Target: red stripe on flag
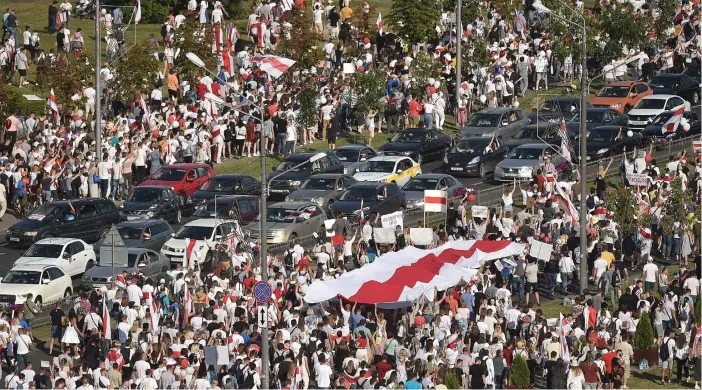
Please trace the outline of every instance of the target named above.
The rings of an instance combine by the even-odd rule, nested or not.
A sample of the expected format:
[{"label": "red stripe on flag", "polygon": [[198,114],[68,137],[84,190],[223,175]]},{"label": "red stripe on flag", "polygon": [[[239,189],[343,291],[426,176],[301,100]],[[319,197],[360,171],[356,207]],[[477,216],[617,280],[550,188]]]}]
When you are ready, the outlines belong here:
[{"label": "red stripe on flag", "polygon": [[425,203],[438,204],[442,204],[446,205],[447,203],[447,199],[443,197],[425,197]]}]

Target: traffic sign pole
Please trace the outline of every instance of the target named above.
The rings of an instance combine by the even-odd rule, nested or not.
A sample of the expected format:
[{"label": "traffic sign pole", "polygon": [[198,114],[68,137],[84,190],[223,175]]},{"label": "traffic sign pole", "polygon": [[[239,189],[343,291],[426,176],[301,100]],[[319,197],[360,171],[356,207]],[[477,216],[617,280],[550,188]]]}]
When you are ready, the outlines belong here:
[{"label": "traffic sign pole", "polygon": [[[266,282],[267,278],[267,256],[262,251],[261,256],[261,272],[262,280],[256,283],[253,288],[254,297],[259,304],[257,311],[258,316],[257,323],[261,333],[262,339],[261,362],[262,360],[262,389],[270,389],[269,380],[269,363],[268,328],[268,302],[272,295],[272,287]],[[264,241],[266,236],[262,234]]]}]

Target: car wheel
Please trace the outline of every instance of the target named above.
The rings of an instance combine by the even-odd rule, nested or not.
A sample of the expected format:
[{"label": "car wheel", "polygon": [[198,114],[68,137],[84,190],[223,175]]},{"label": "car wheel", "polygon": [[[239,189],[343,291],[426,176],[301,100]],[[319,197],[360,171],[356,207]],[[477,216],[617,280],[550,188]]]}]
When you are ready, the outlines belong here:
[{"label": "car wheel", "polygon": [[479,176],[480,178],[484,178],[486,174],[486,168],[484,163],[481,163],[479,167]]},{"label": "car wheel", "polygon": [[692,97],[692,104],[696,105],[698,104],[700,99],[699,94],[697,91],[694,91]]},{"label": "car wheel", "polygon": [[70,288],[67,288],[65,292],[64,293],[64,300],[66,301],[70,299],[72,295],[72,292]]},{"label": "car wheel", "polygon": [[43,301],[41,296],[37,296],[34,300],[34,302],[37,307],[37,308],[41,309]]},{"label": "car wheel", "polygon": [[94,263],[91,259],[86,265],[84,273],[89,271],[90,269],[94,267]]}]

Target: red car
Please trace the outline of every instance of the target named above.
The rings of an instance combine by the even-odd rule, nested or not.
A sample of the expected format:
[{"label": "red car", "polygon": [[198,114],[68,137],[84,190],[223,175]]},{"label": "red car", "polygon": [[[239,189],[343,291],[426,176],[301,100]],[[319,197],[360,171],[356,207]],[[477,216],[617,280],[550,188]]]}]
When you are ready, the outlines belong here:
[{"label": "red car", "polygon": [[190,163],[192,164],[176,164],[163,166],[138,186],[158,185],[171,187],[176,195],[181,196],[183,201],[189,196],[196,192],[207,180],[215,175],[214,170],[208,164]]}]

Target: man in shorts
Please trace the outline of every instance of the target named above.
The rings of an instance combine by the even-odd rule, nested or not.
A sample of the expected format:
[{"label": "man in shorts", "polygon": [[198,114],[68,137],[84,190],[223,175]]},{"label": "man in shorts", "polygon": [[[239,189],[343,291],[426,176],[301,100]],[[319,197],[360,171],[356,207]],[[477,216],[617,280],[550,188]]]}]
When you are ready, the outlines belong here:
[{"label": "man in shorts", "polygon": [[662,360],[662,364],[661,381],[664,386],[666,379],[666,371],[668,374],[668,383],[671,383],[673,368],[674,357],[676,342],[675,337],[676,333],[675,330],[668,330],[668,336],[663,338],[662,342],[664,343],[661,345],[668,348],[668,355],[666,360]]}]

